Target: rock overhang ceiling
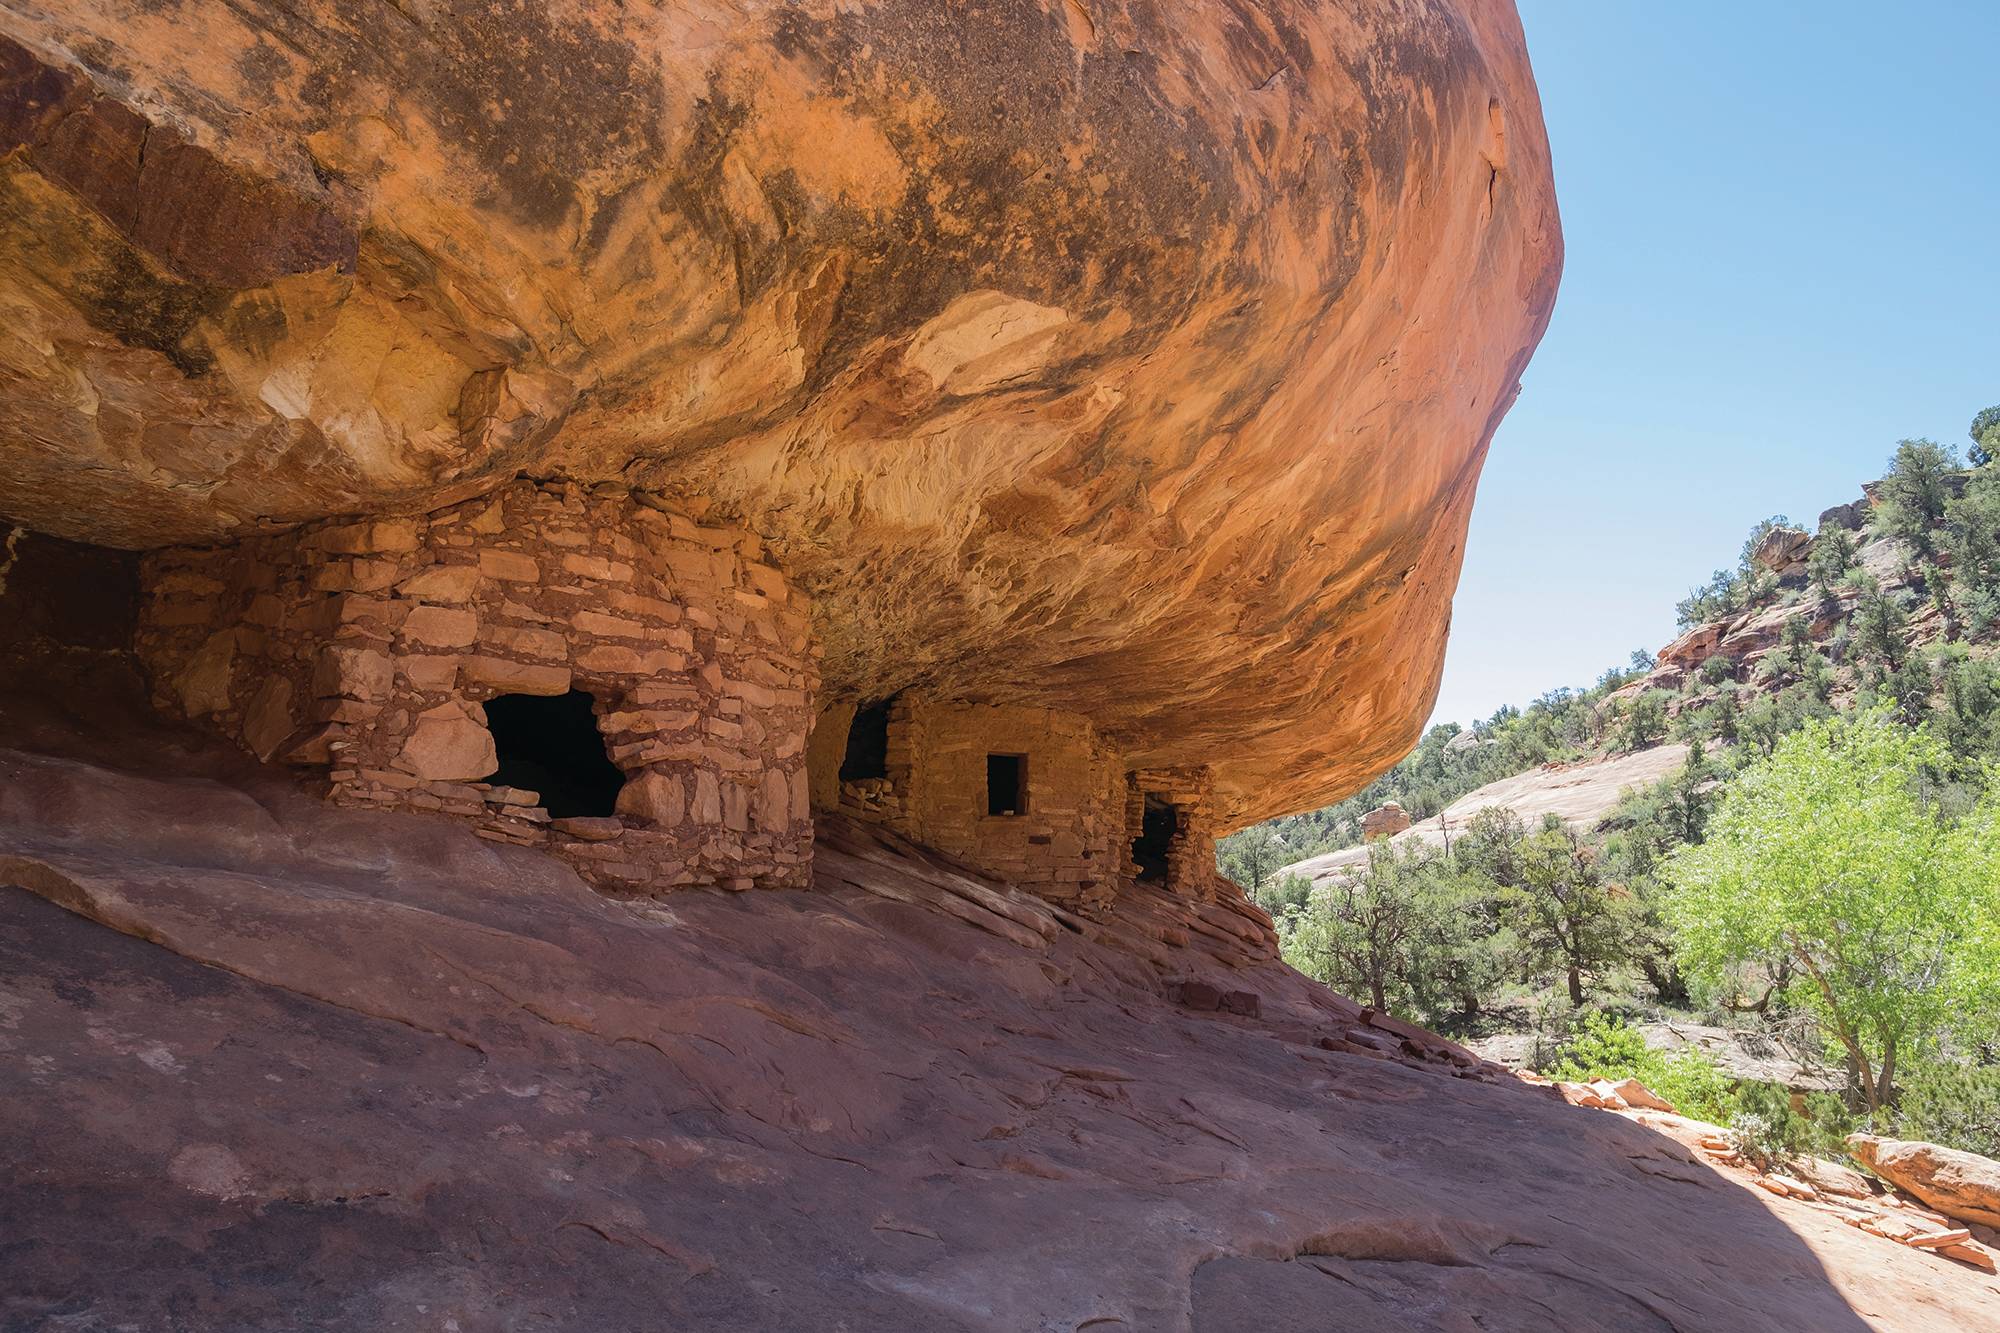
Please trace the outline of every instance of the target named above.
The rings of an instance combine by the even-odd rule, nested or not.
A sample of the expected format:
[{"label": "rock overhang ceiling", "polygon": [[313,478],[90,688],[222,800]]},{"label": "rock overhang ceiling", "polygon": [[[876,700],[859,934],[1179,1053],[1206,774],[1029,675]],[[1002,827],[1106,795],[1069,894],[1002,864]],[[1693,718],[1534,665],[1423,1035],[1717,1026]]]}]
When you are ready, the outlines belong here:
[{"label": "rock overhang ceiling", "polygon": [[828,691],[877,696],[900,688],[1085,712],[1141,764],[1211,763],[1229,824],[1338,797],[1396,758],[1430,709],[1479,463],[1551,309],[1561,254],[1546,142],[1517,19],[1505,3],[1148,3],[526,5],[102,3],[0,7],[0,453],[6,518],[61,536],[128,548],[220,540],[329,515],[433,509],[525,473],[668,493],[759,531],[819,608]]}]

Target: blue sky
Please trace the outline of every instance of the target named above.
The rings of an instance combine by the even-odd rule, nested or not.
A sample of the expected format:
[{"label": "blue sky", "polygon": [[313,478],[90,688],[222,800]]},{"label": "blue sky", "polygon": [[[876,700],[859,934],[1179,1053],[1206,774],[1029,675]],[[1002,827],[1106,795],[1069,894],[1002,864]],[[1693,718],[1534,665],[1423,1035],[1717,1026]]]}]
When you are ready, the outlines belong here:
[{"label": "blue sky", "polygon": [[1925,435],[1963,447],[1968,420],[2000,391],[2000,3],[1628,3],[1623,0],[1519,0],[1552,144],[1568,257],[1555,317],[1491,450],[1476,504],[1436,720],[1466,721],[1562,684],[1584,685],[1639,646],[1656,649],[1674,634],[1672,603],[1736,553],[1749,527],[1774,512],[1809,522],[1877,475],[1899,438]]}]

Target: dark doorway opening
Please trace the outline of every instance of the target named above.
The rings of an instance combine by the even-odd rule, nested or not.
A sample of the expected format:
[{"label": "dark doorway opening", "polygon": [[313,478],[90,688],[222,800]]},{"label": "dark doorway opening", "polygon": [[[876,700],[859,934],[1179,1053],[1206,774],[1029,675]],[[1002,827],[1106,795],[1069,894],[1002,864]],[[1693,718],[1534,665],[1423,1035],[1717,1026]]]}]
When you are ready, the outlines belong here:
[{"label": "dark doorway opening", "polygon": [[1027,813],[1027,756],[1015,754],[988,754],[987,759],[987,815],[992,816],[1012,816]]},{"label": "dark doorway opening", "polygon": [[1138,880],[1148,882],[1161,882],[1166,879],[1170,846],[1180,826],[1178,809],[1157,795],[1148,792],[1144,798],[1141,835],[1132,841],[1132,858],[1139,868]]},{"label": "dark doorway opening", "polygon": [[887,778],[887,755],[889,718],[894,697],[866,704],[857,709],[848,732],[843,760],[838,774],[840,782],[854,782]]},{"label": "dark doorway opening", "polygon": [[539,792],[543,809],[553,818],[612,816],[625,777],[609,760],[594,715],[591,695],[574,690],[559,696],[501,695],[484,704],[499,766],[485,781]]}]

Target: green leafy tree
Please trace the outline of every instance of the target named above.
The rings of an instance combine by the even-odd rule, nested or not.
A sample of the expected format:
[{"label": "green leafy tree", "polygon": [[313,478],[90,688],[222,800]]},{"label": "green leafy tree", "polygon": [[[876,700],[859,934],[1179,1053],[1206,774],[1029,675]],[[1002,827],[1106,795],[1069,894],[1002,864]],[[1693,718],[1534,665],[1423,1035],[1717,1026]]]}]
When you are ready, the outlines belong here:
[{"label": "green leafy tree", "polygon": [[1979,804],[1947,831],[1944,841],[1942,873],[1949,886],[1947,901],[1965,906],[1965,940],[1953,975],[1967,1004],[1953,1027],[1969,1042],[1988,1047],[2000,1044],[2000,766],[1987,769],[1984,794]]},{"label": "green leafy tree", "polygon": [[1744,601],[1743,579],[1738,570],[1720,569],[1715,571],[1707,583],[1694,589],[1676,605],[1677,624],[1683,630],[1714,621],[1742,608]]},{"label": "green leafy tree", "polygon": [[1276,918],[1288,911],[1296,911],[1305,908],[1310,898],[1312,881],[1300,874],[1287,874],[1269,881],[1255,900]]},{"label": "green leafy tree", "polygon": [[1908,618],[1897,598],[1877,587],[1865,592],[1857,604],[1853,619],[1852,645],[1858,661],[1881,672],[1893,671],[1902,665],[1908,652],[1907,632]]},{"label": "green leafy tree", "polygon": [[1923,557],[1935,554],[1935,530],[1942,521],[1950,494],[1950,478],[1959,468],[1952,450],[1925,439],[1901,441],[1877,490],[1876,512],[1884,531],[1909,541]]},{"label": "green leafy tree", "polygon": [[1974,418],[1968,431],[1973,442],[1968,451],[1968,460],[1974,467],[1983,467],[2000,457],[2000,404],[1982,410]]},{"label": "green leafy tree", "polygon": [[1808,683],[1802,683],[1760,698],[1743,710],[1737,728],[1740,741],[1756,754],[1769,756],[1782,740],[1814,718],[1832,717],[1834,713],[1826,691]]},{"label": "green leafy tree", "polygon": [[1371,846],[1367,864],[1354,874],[1336,878],[1323,886],[1283,942],[1286,959],[1308,975],[1346,993],[1364,995],[1374,1008],[1387,1012],[1401,998],[1401,983],[1408,971],[1411,951],[1431,900],[1421,883],[1427,853],[1421,850],[1401,850],[1391,843]]},{"label": "green leafy tree", "polygon": [[1623,845],[1631,849],[1630,857],[1618,867],[1630,876],[1652,874],[1677,847],[1702,841],[1717,794],[1718,767],[1698,740],[1692,743],[1681,767],[1649,788],[1626,794],[1609,821],[1632,834]]},{"label": "green leafy tree", "polygon": [[1864,694],[1864,702],[1883,702],[1891,707],[1897,720],[1909,726],[1921,725],[1930,714],[1930,702],[1935,683],[1930,659],[1922,653],[1910,653],[1899,666],[1883,674]]},{"label": "green leafy tree", "polygon": [[1780,646],[1785,664],[1793,675],[1803,674],[1803,658],[1818,651],[1812,636],[1812,627],[1809,616],[1793,615],[1785,621],[1780,633]]},{"label": "green leafy tree", "polygon": [[1977,782],[1985,765],[2000,761],[2000,660],[1973,655],[1964,644],[1951,644],[1940,652],[1937,670],[1939,685],[1934,726],[1950,757],[1956,778]]},{"label": "green leafy tree", "polygon": [[1616,734],[1618,747],[1625,750],[1639,750],[1658,743],[1665,738],[1667,727],[1664,691],[1647,690],[1629,700],[1619,722]]},{"label": "green leafy tree", "polygon": [[1818,645],[1812,638],[1811,616],[1795,615],[1784,622],[1778,646],[1764,657],[1759,665],[1760,676],[1780,688],[1804,682],[1818,682],[1826,670],[1826,663]]},{"label": "green leafy tree", "polygon": [[1571,1006],[1581,1006],[1585,1000],[1584,977],[1624,958],[1631,934],[1625,897],[1614,897],[1599,875],[1597,852],[1553,815],[1520,844],[1520,884],[1502,892],[1501,899],[1524,946],[1543,965],[1554,965],[1563,973]]},{"label": "green leafy tree", "polygon": [[1428,862],[1417,888],[1427,898],[1410,939],[1406,984],[1416,1011],[1429,1022],[1470,1018],[1481,1012],[1487,996],[1499,987],[1518,948],[1511,931],[1501,919],[1491,882],[1458,866],[1455,858],[1437,857]]},{"label": "green leafy tree", "polygon": [[1739,738],[1738,726],[1740,718],[1740,707],[1737,701],[1737,691],[1731,688],[1724,688],[1718,694],[1713,710],[1712,726],[1715,739],[1725,743],[1733,743]]},{"label": "green leafy tree", "polygon": [[[1667,869],[1674,891],[1667,905],[1685,964],[1720,984],[1745,963],[1774,974],[1789,960],[1799,1001],[1815,1009],[1837,1042],[1871,1111],[1892,1100],[1898,1062],[1923,1047],[1990,993],[1996,955],[1991,882],[1975,891],[1974,873],[1948,863],[1947,854],[1971,855],[1972,832],[1946,831],[1922,794],[1944,755],[1929,734],[1897,726],[1882,709],[1808,723],[1729,787],[1709,825],[1707,841],[1678,852]],[[2000,852],[1984,853],[1987,865],[2000,865]],[[2000,825],[1986,812],[1981,827]]]},{"label": "green leafy tree", "polygon": [[1285,912],[1279,923],[1285,958],[1304,973],[1377,1007],[1434,1023],[1477,1014],[1517,952],[1513,938],[1500,914],[1492,883],[1438,848],[1375,844],[1365,866],[1320,888],[1300,909]]},{"label": "green leafy tree", "polygon": [[1259,897],[1269,876],[1291,859],[1285,846],[1269,824],[1257,824],[1224,838],[1218,846],[1218,859],[1223,874],[1249,890],[1253,898]]},{"label": "green leafy tree", "polygon": [[1808,578],[1823,597],[1832,597],[1848,572],[1856,563],[1856,546],[1852,536],[1845,528],[1829,525],[1822,528],[1808,555]]},{"label": "green leafy tree", "polygon": [[1519,888],[1523,879],[1522,844],[1527,832],[1523,823],[1513,811],[1504,807],[1490,806],[1478,810],[1453,844],[1453,855],[1459,867],[1499,889]]},{"label": "green leafy tree", "polygon": [[2000,627],[2000,588],[1988,588],[1955,593],[1955,608],[1958,619],[1965,633],[1976,639],[1990,638]]},{"label": "green leafy tree", "polygon": [[1606,823],[1611,830],[1602,850],[1606,875],[1615,883],[1622,883],[1634,900],[1627,956],[1640,968],[1661,1003],[1684,1005],[1689,1001],[1688,988],[1673,947],[1672,932],[1663,912],[1665,893],[1657,877],[1662,866],[1678,847],[1701,841],[1718,791],[1718,767],[1696,739],[1680,769],[1650,787],[1626,794]]},{"label": "green leafy tree", "polygon": [[1663,911],[1666,895],[1663,884],[1652,875],[1631,880],[1626,887],[1632,896],[1633,909],[1630,915],[1630,932],[1624,955],[1639,968],[1659,1004],[1686,1008],[1691,1001],[1688,979],[1681,967],[1672,932]]},{"label": "green leafy tree", "polygon": [[1987,467],[1968,480],[1962,493],[1947,503],[1941,546],[1950,563],[1952,585],[1961,598],[2000,587],[2000,468]]}]

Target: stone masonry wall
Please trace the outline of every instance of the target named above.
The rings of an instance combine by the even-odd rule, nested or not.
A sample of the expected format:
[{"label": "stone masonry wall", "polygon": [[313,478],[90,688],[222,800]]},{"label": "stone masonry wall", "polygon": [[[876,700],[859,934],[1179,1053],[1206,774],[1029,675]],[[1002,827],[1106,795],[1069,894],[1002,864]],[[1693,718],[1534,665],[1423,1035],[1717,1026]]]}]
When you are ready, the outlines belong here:
[{"label": "stone masonry wall", "polygon": [[[483,836],[562,853],[600,887],[643,894],[691,884],[803,887],[810,877],[811,833],[805,754],[817,681],[810,614],[750,532],[699,522],[699,509],[626,492],[523,483],[423,516],[324,523],[224,547],[163,549],[144,558],[138,650],[162,707],[213,725],[263,759],[326,766],[331,798],[342,803],[449,813],[476,821]],[[587,691],[610,759],[627,778],[612,818],[551,820],[532,793],[485,783],[496,763],[482,702],[498,694],[560,694]]]},{"label": "stone masonry wall", "polygon": [[[815,787],[823,804],[834,793],[841,807],[1045,896],[1088,908],[1108,903],[1115,894],[1124,856],[1124,777],[1117,757],[1082,716],[1049,709],[938,702],[906,693],[897,697],[889,714],[887,778],[843,783],[836,778],[841,744],[832,725],[851,719],[853,709],[835,704],[820,721],[824,732],[816,742]],[[1026,756],[1026,809],[1017,815],[988,815],[987,758],[990,753]]]},{"label": "stone masonry wall", "polygon": [[1176,807],[1178,827],[1168,849],[1165,888],[1175,896],[1206,901],[1216,898],[1224,883],[1216,867],[1212,772],[1206,765],[1134,770],[1127,775],[1125,802],[1124,874],[1137,875],[1139,868],[1130,858],[1131,843],[1142,833],[1146,794],[1151,794]]}]

